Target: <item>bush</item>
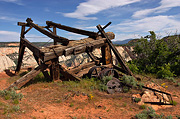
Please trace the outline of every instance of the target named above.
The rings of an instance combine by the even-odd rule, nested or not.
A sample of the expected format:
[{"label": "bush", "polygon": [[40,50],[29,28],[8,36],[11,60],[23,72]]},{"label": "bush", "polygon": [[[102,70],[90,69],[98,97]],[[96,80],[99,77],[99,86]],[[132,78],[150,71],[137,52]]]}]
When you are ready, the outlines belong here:
[{"label": "bush", "polygon": [[138,114],[136,114],[135,118],[140,119],[163,119],[161,118],[166,119],[172,119],[172,116],[171,115],[166,117],[162,114],[160,115],[156,114],[155,110],[151,107],[147,107],[149,108],[144,110],[140,113]]},{"label": "bush", "polygon": [[17,93],[13,90],[0,90],[0,96],[4,97],[7,101],[9,99],[16,100],[20,100],[24,97],[23,96],[21,93]]},{"label": "bush", "polygon": [[127,64],[130,70],[134,73],[139,73],[139,70],[135,63],[133,61],[129,61]]},{"label": "bush", "polygon": [[174,75],[170,70],[170,64],[165,64],[165,66],[160,68],[162,69],[157,72],[157,77],[160,78],[167,78],[175,76]]},{"label": "bush", "polygon": [[150,31],[150,34],[152,34],[145,37],[141,37],[137,44],[134,48],[134,52],[138,57],[130,62],[129,65],[131,71],[134,72],[142,72],[156,74],[158,78],[164,78],[176,76],[176,75],[179,76],[180,68],[180,60],[179,56],[180,54],[179,50],[180,44],[180,35],[175,35],[171,37],[167,37],[162,39],[158,39],[156,38],[156,34],[152,31]]}]

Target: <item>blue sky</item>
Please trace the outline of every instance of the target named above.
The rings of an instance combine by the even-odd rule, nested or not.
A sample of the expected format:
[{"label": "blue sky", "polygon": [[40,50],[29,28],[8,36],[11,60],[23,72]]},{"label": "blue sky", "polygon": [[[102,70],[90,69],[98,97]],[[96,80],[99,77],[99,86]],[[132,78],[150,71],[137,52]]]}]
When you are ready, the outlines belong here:
[{"label": "blue sky", "polygon": [[[176,33],[180,34],[180,0],[50,0],[52,1],[46,0],[0,0],[0,42],[13,41],[19,41],[19,36],[21,28],[20,26],[17,26],[17,22],[25,22],[28,17],[32,18],[33,22],[39,25],[45,26],[47,20],[51,21],[65,25],[83,29],[97,32],[96,24],[106,25],[110,20],[113,23],[104,31],[110,31],[114,32],[116,36],[115,40],[123,40],[131,38],[138,38],[149,34],[148,31],[152,30],[156,32],[159,38],[168,35],[172,35]],[[33,42],[36,41],[49,41],[50,39],[43,35],[39,32],[33,29],[26,36],[28,40]],[[71,40],[85,38],[86,36],[79,35],[63,31],[58,29],[58,35],[71,39]]]}]

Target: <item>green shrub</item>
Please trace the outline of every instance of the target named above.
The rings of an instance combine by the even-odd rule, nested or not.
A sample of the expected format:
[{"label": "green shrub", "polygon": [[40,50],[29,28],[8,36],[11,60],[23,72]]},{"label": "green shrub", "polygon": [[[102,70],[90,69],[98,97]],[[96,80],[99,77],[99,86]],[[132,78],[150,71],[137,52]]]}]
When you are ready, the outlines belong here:
[{"label": "green shrub", "polygon": [[177,103],[176,101],[170,101],[170,105],[171,103],[174,107],[175,105],[176,107]]},{"label": "green shrub", "polygon": [[20,108],[18,104],[17,106],[14,106],[13,105],[12,110],[16,112],[20,110]]},{"label": "green shrub", "polygon": [[146,109],[147,107],[147,106],[143,104],[144,105],[142,105],[138,108],[142,109]]},{"label": "green shrub", "polygon": [[122,82],[125,84],[132,85],[134,87],[138,86],[137,85],[137,82],[134,77],[126,75],[125,74],[122,78]]},{"label": "green shrub", "polygon": [[176,83],[176,80],[172,77],[166,77],[167,80],[171,82]]},{"label": "green shrub", "polygon": [[170,71],[170,64],[165,64],[165,66],[160,68],[160,69],[157,73],[157,77],[160,78],[164,78],[173,77],[174,75],[174,73]]},{"label": "green shrub", "polygon": [[137,103],[141,101],[141,98],[136,98],[133,100]]},{"label": "green shrub", "polygon": [[156,114],[155,110],[151,107],[148,107],[148,108],[142,111],[141,113],[137,114],[136,114],[135,118],[140,119],[163,119],[161,118],[166,119],[172,119],[172,116],[171,115],[166,117],[162,114],[160,115]]},{"label": "green shrub", "polygon": [[139,70],[137,66],[133,61],[129,61],[127,64],[130,70],[134,73],[139,73]]},{"label": "green shrub", "polygon": [[21,93],[17,93],[13,90],[0,90],[0,96],[4,97],[6,100],[10,99],[14,100],[18,99],[16,100],[20,100],[24,97],[23,96]]},{"label": "green shrub", "polygon": [[169,36],[165,38],[161,39],[157,39],[156,36],[156,35],[153,31],[149,31],[150,35],[145,36],[147,37],[141,37],[138,41],[135,47],[133,52],[137,55],[137,58],[131,61],[129,66],[131,71],[133,72],[137,72],[135,71],[155,74],[157,74],[158,79],[159,78],[163,78],[172,77],[177,75],[178,77],[180,74],[180,60],[179,56],[180,52],[179,53],[180,41],[180,35]]}]

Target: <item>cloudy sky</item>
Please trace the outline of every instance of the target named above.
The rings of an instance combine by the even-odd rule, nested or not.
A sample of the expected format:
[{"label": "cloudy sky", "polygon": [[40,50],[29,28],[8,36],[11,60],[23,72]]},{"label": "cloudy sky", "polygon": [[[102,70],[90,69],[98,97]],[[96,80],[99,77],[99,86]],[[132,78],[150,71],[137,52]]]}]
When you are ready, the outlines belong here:
[{"label": "cloudy sky", "polygon": [[[180,0],[50,0],[52,1],[46,0],[0,0],[0,42],[13,41],[19,41],[19,36],[21,28],[20,26],[17,26],[17,22],[25,22],[27,18],[31,18],[36,24],[40,25],[45,26],[47,20],[51,21],[65,25],[83,29],[97,32],[98,31],[96,27],[99,24],[104,25],[111,21],[113,23],[104,31],[110,31],[115,32],[116,36],[115,40],[123,40],[131,38],[139,38],[137,37],[148,35],[148,31],[152,30],[156,32],[159,37],[162,37],[168,35],[172,35],[176,33],[180,34]],[[33,41],[49,41],[50,39],[33,29],[26,35],[28,40]],[[83,36],[59,30],[58,29],[58,35],[72,39],[81,39],[87,36]]]}]

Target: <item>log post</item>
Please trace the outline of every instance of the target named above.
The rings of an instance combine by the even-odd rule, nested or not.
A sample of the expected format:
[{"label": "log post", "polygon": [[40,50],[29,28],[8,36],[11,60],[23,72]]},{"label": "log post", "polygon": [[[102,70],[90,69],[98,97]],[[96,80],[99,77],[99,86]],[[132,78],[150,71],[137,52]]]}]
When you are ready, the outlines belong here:
[{"label": "log post", "polygon": [[20,70],[21,64],[22,66],[22,61],[25,49],[25,46],[22,40],[21,39],[22,38],[24,38],[25,26],[22,26],[21,30],[21,34],[20,38],[21,36],[20,40],[20,44],[19,53],[18,61],[16,69],[15,73],[16,72],[17,74]]},{"label": "log post", "polygon": [[108,44],[106,42],[105,45],[101,47],[102,59],[102,61],[103,65],[112,64],[112,55],[111,50]]},{"label": "log post", "polygon": [[[59,62],[59,57],[58,56],[50,61],[52,61],[52,63],[50,69],[50,73],[51,77],[53,80],[57,80],[60,79],[60,75]],[[57,35],[56,34],[56,27],[53,27],[53,34]],[[54,45],[57,45],[57,43],[55,39],[54,41]]]}]

